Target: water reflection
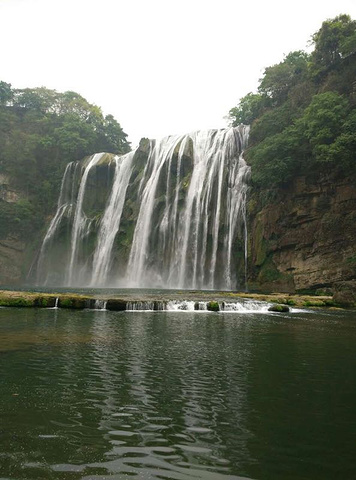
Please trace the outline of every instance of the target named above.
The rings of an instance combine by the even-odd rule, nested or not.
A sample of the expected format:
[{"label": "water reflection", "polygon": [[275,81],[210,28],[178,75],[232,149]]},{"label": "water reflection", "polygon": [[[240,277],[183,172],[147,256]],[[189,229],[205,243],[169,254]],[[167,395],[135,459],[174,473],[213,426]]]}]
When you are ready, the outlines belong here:
[{"label": "water reflection", "polygon": [[[0,475],[8,478],[93,479],[136,477],[141,478],[193,479],[263,478],[298,479],[301,457],[310,479],[332,478],[333,468],[323,477],[319,475],[319,464],[325,461],[322,450],[333,448],[341,452],[322,424],[335,407],[339,421],[328,422],[328,428],[342,443],[344,468],[352,465],[351,444],[355,413],[345,407],[356,391],[354,379],[351,373],[356,367],[353,351],[356,338],[356,328],[345,318],[316,316],[311,320],[302,316],[224,315],[204,313],[133,313],[98,311],[72,312],[61,310],[21,310],[2,309],[0,313],[0,394],[1,410],[5,413],[0,435]],[[336,383],[332,394],[329,387],[331,381]],[[315,462],[307,462],[312,453]],[[338,391],[336,384],[345,388]]]}]

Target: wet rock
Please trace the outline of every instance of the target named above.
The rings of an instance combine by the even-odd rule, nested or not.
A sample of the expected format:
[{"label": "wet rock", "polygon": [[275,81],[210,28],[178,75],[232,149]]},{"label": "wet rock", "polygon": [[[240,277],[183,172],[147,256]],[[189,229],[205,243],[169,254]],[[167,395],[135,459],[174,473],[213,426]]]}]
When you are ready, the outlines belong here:
[{"label": "wet rock", "polygon": [[268,309],[268,311],[275,312],[289,312],[290,310],[289,306],[282,304],[272,304]]},{"label": "wet rock", "polygon": [[125,311],[126,309],[126,301],[119,299],[109,299],[106,304],[106,309],[108,310],[121,311]]},{"label": "wet rock", "polygon": [[78,309],[82,309],[86,308],[87,299],[82,297],[68,296],[61,296],[59,297],[58,306],[60,308]]},{"label": "wet rock", "polygon": [[219,303],[215,301],[211,301],[207,303],[207,309],[208,311],[212,311],[216,312],[220,310],[219,305]]},{"label": "wet rock", "polygon": [[51,295],[45,296],[47,295],[42,295],[35,298],[34,302],[34,306],[41,308],[52,308],[55,306],[56,302],[56,297],[50,296]]}]

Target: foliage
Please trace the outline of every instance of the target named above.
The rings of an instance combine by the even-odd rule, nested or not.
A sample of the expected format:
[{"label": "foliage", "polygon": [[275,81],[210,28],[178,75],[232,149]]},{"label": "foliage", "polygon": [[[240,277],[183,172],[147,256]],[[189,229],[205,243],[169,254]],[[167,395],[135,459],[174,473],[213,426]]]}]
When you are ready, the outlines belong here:
[{"label": "foliage", "polygon": [[310,54],[301,51],[291,52],[279,63],[265,69],[264,75],[260,81],[257,93],[250,93],[241,99],[238,105],[230,110],[230,121],[233,126],[243,123],[251,123],[249,148],[246,156],[252,167],[252,180],[256,186],[266,189],[285,186],[301,171],[308,175],[316,176],[324,173],[347,176],[355,169],[356,155],[356,89],[355,82],[356,60],[356,22],[347,15],[340,15],[336,18],[324,21],[321,27],[312,37],[314,51]]},{"label": "foliage", "polygon": [[356,21],[352,20],[350,16],[344,14],[338,16],[333,19],[324,21],[320,29],[312,37],[312,41],[315,47],[314,51],[312,55],[313,61],[312,70],[316,75],[322,73],[335,64],[340,63],[342,59],[351,54],[356,52]]},{"label": "foliage", "polygon": [[13,93],[11,88],[11,84],[5,83],[7,82],[0,81],[0,105],[5,105],[12,100],[13,96]]},{"label": "foliage", "polygon": [[295,127],[285,128],[281,133],[278,133],[268,137],[261,143],[251,148],[248,158],[252,159],[252,180],[257,184],[272,188],[275,184],[281,185],[287,183],[297,171],[302,161],[296,161],[295,155],[300,144],[299,139],[299,132]]},{"label": "foliage", "polygon": [[15,233],[21,238],[24,238],[40,227],[41,221],[34,206],[28,200],[22,200],[17,203],[10,203],[0,200],[0,223],[1,227],[0,232],[0,239],[5,238],[9,235]]},{"label": "foliage", "polygon": [[100,151],[122,154],[130,150],[126,135],[119,124],[112,115],[103,116],[100,108],[92,104],[75,92],[60,93],[43,87],[32,89],[12,89],[11,85],[5,82],[0,82],[0,174],[5,175],[12,187],[19,191],[24,203],[9,204],[4,201],[0,201],[0,222],[3,227],[0,235],[3,237],[9,234],[20,236],[30,235],[43,226],[45,216],[53,212],[58,196],[61,178],[67,163],[71,162]]},{"label": "foliage", "polygon": [[250,142],[254,143],[260,142],[274,134],[282,132],[287,126],[289,126],[293,119],[294,110],[289,102],[286,102],[282,105],[272,109],[268,109],[253,122],[250,134]]},{"label": "foliage", "polygon": [[281,63],[265,69],[264,76],[260,81],[260,84],[258,89],[261,94],[271,98],[271,105],[279,105],[287,99],[288,93],[292,87],[301,81],[304,77],[306,75],[308,63],[308,54],[302,51],[290,52]]},{"label": "foliage", "polygon": [[232,126],[237,126],[240,124],[251,124],[255,119],[259,117],[264,110],[268,100],[267,98],[260,94],[254,94],[250,92],[245,97],[241,98],[238,106],[231,109],[229,113],[229,116]]},{"label": "foliage", "polygon": [[348,106],[348,102],[346,98],[334,92],[325,92],[314,96],[310,104],[305,110],[303,116],[297,121],[303,134],[304,142],[306,138],[311,148],[311,152],[316,162],[323,162],[328,156],[329,147],[333,144],[336,138],[341,134],[343,122],[347,116]]}]

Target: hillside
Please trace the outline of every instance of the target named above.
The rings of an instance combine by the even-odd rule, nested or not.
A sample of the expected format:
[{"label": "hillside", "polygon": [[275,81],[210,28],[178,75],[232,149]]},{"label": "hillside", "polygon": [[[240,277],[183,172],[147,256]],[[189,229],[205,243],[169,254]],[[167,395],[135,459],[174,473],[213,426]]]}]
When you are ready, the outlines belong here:
[{"label": "hillside", "polygon": [[251,123],[251,132],[246,157],[252,171],[249,210],[249,238],[250,242],[249,283],[263,289],[301,290],[331,287],[337,281],[354,279],[356,271],[355,223],[356,209],[355,169],[356,161],[356,22],[346,15],[341,15],[323,23],[320,29],[312,37],[313,50],[310,54],[302,51],[291,52],[278,64],[266,68],[256,93],[249,93],[229,112],[232,124]]}]

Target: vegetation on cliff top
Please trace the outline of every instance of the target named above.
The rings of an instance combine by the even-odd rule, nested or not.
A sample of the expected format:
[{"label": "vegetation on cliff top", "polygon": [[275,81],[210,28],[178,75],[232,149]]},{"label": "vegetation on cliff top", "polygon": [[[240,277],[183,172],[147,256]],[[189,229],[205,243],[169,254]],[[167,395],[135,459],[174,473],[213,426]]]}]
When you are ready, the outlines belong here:
[{"label": "vegetation on cliff top", "polygon": [[[100,108],[91,104],[77,93],[69,91],[62,93],[42,87],[33,89],[13,89],[10,84],[0,81],[0,174],[2,178],[0,189],[0,239],[11,235],[27,238],[43,225],[46,216],[51,214],[57,200],[62,177],[66,164],[97,152],[126,153],[130,148],[126,134],[112,115],[103,115]],[[21,194],[18,201],[6,202],[6,188],[14,189]]]},{"label": "vegetation on cliff top", "polygon": [[247,159],[252,167],[252,181],[257,186],[266,188],[285,185],[296,175],[302,171],[311,176],[326,172],[340,176],[348,176],[354,169],[356,162],[356,22],[347,15],[340,15],[333,19],[326,20],[311,39],[314,49],[310,54],[303,51],[290,52],[280,63],[266,68],[260,81],[257,93],[249,93],[241,99],[238,105],[229,111],[232,126],[242,123],[251,124],[250,146],[247,152]]}]

